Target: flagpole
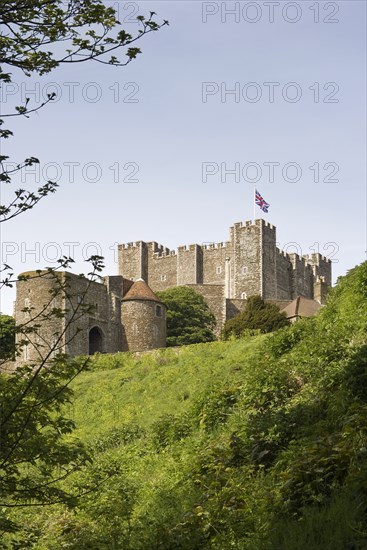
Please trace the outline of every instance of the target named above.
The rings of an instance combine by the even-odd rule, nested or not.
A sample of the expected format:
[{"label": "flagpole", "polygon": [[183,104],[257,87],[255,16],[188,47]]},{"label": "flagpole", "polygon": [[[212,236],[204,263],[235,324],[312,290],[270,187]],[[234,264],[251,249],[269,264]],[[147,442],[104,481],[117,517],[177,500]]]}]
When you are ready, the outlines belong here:
[{"label": "flagpole", "polygon": [[254,185],[253,192],[253,223],[255,226],[256,209],[256,200],[255,202],[256,194],[256,189]]}]

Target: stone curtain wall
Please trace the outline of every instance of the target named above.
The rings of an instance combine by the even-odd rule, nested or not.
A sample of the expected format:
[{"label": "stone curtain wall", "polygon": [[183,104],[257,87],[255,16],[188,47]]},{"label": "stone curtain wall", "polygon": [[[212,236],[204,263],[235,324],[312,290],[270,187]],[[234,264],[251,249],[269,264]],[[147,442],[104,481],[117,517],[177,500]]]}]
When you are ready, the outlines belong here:
[{"label": "stone curtain wall", "polygon": [[[234,224],[230,229],[230,240],[224,243],[212,243],[194,244],[178,248],[177,253],[155,242],[147,243],[138,242],[119,246],[119,273],[125,277],[135,279],[142,277],[154,291],[159,291],[180,285],[193,285],[201,293],[200,285],[208,286],[214,285],[217,290],[218,304],[224,297],[233,301],[240,300],[259,293],[264,299],[275,300],[291,300],[300,295],[314,299],[314,286],[318,276],[324,276],[327,285],[331,287],[331,261],[317,253],[307,257],[295,254],[288,254],[276,248],[276,227],[259,218],[254,224],[250,221]],[[217,321],[221,325],[221,317],[218,312]]]},{"label": "stone curtain wall", "polygon": [[276,250],[276,230],[273,225],[262,223],[261,226],[261,237],[262,259],[262,297],[265,299],[277,297],[277,280],[278,276],[276,259],[277,255]]},{"label": "stone curtain wall", "polygon": [[203,296],[207,304],[214,315],[216,319],[217,323],[214,331],[217,337],[219,337],[223,326],[226,319],[226,300],[224,294],[224,285],[185,285],[192,288]]},{"label": "stone curtain wall", "polygon": [[118,245],[118,253],[119,271],[119,275],[123,275],[124,278],[135,280],[142,277],[142,265],[143,247],[145,250],[145,243],[141,242]]},{"label": "stone curtain wall", "polygon": [[283,251],[282,251],[277,248],[276,251],[276,263],[277,279],[276,300],[289,300],[292,296],[292,270],[293,268],[288,255]]},{"label": "stone curtain wall", "polygon": [[[15,305],[15,316],[17,325],[22,324],[37,316],[41,311],[50,312],[53,307],[67,312],[63,318],[58,318],[53,315],[45,322],[40,322],[39,336],[29,335],[30,344],[24,347],[23,354],[18,359],[18,363],[38,361],[48,355],[50,349],[54,346],[59,335],[63,334],[59,348],[49,356],[49,360],[58,352],[72,356],[89,354],[89,334],[91,329],[96,326],[101,333],[103,344],[101,351],[112,353],[122,350],[121,311],[121,297],[116,293],[109,291],[108,285],[90,281],[70,273],[60,273],[56,274],[47,274],[43,276],[17,282],[17,295]],[[52,290],[58,286],[58,281],[62,284],[67,284],[66,293],[62,292],[53,299]],[[93,306],[93,311],[84,314],[80,304]],[[112,280],[117,289],[121,285],[122,277]],[[27,307],[32,308],[30,312],[21,311]],[[107,278],[107,282],[111,285],[112,281]]]},{"label": "stone curtain wall", "polygon": [[228,299],[227,301],[226,299],[226,319],[231,319],[240,313],[241,313],[245,306],[246,302],[245,300]]},{"label": "stone curtain wall", "polygon": [[332,264],[331,260],[322,255],[318,253],[313,254],[305,257],[309,263],[314,266],[314,277],[316,281],[317,276],[321,276],[325,278],[325,282],[327,286],[331,286],[332,282],[332,272],[331,268]]},{"label": "stone curtain wall", "polygon": [[[108,292],[108,285],[97,282],[92,282],[72,274],[67,274],[68,282],[70,286],[71,301],[70,305],[75,309],[78,303],[82,300],[84,305],[91,306],[92,309],[90,313],[84,315],[75,322],[71,324],[68,330],[67,336],[70,341],[67,347],[67,353],[72,356],[89,353],[89,332],[93,327],[97,327],[101,332],[103,336],[103,346],[101,351],[108,353],[118,352],[121,348],[121,330],[120,326],[121,312],[121,300],[119,296],[113,292]],[[118,285],[118,279],[113,281],[106,278],[105,283]],[[69,321],[72,314],[72,308],[71,307],[67,319]]]},{"label": "stone curtain wall", "polygon": [[226,243],[213,244],[205,244],[203,247],[203,269],[202,280],[203,284],[225,284],[225,266],[226,258],[230,258],[232,254],[231,242]]},{"label": "stone curtain wall", "polygon": [[177,261],[177,285],[198,284],[202,284],[202,267],[203,263],[201,246],[194,244],[187,247],[183,246],[178,248]]}]

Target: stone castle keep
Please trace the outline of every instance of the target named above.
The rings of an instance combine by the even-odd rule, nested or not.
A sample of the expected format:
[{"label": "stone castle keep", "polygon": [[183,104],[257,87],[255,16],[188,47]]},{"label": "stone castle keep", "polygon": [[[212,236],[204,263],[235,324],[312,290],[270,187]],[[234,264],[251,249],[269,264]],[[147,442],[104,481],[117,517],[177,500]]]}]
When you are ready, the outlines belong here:
[{"label": "stone castle keep", "polygon": [[[230,229],[230,239],[224,243],[182,246],[176,252],[154,242],[138,242],[118,245],[118,275],[104,277],[102,282],[91,282],[69,273],[60,274],[68,284],[68,296],[56,296],[51,307],[62,307],[68,311],[65,319],[53,319],[45,325],[43,339],[50,344],[63,329],[65,333],[59,350],[72,356],[98,352],[141,351],[165,346],[166,330],[165,307],[154,293],[175,286],[184,285],[192,287],[203,296],[216,318],[218,335],[226,319],[233,317],[241,311],[249,296],[257,294],[268,300],[275,302],[282,309],[299,296],[323,303],[327,289],[331,284],[331,261],[318,253],[307,256],[286,253],[276,248],[276,227],[259,218],[254,222],[236,223]],[[50,291],[55,282],[53,275],[44,276],[18,282],[15,315],[17,324],[24,322],[30,314],[21,310],[33,306],[32,316],[50,300]],[[93,307],[74,321],[72,315],[82,297],[84,302]],[[35,349],[31,344],[25,347],[23,360],[36,360]]]}]

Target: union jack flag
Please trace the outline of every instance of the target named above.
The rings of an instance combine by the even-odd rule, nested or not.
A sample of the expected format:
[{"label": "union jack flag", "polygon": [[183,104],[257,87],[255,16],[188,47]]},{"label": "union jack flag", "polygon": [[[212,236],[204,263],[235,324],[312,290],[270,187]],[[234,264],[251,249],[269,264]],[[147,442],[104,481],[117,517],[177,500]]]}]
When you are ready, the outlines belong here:
[{"label": "union jack flag", "polygon": [[270,204],[266,202],[259,192],[257,191],[259,190],[255,190],[255,202],[260,208],[260,209],[266,213],[268,213],[268,210],[270,206]]}]

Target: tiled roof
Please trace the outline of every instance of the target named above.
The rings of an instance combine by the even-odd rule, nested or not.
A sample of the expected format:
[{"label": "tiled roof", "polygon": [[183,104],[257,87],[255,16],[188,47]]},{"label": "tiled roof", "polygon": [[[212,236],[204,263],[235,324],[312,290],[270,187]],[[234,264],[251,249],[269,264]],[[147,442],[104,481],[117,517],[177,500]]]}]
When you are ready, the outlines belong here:
[{"label": "tiled roof", "polygon": [[309,317],[313,316],[317,314],[321,307],[320,303],[314,300],[308,299],[302,296],[298,296],[298,297],[282,310],[286,315],[287,318],[298,317]]},{"label": "tiled roof", "polygon": [[123,301],[134,300],[144,300],[153,301],[161,303],[160,299],[156,296],[147,284],[143,279],[139,279],[134,282],[128,291],[123,298]]}]

